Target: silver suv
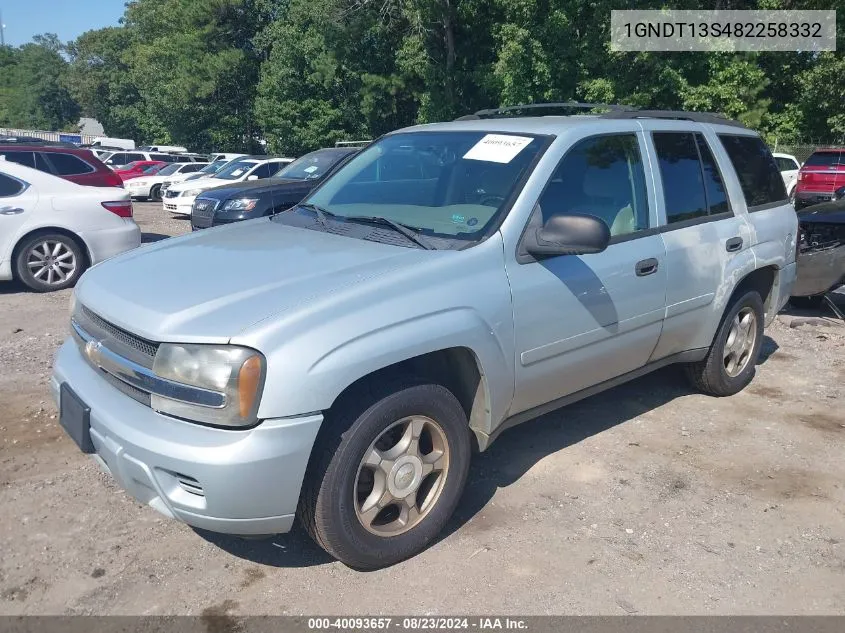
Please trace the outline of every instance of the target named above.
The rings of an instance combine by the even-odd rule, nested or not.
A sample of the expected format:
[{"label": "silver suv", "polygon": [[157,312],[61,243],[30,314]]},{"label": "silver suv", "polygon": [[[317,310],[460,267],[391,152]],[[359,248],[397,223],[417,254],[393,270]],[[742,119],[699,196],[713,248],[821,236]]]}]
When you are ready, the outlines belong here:
[{"label": "silver suv", "polygon": [[616,110],[600,115],[533,117],[486,116],[404,129],[376,141],[287,213],[158,242],[91,268],[78,283],[72,313],[72,337],[58,351],[52,384],[64,429],[137,500],[197,528],[240,535],[264,535],[289,531],[296,516],[319,545],[352,568],[373,569],[406,559],[433,541],[460,502],[473,449],[483,451],[506,428],[674,362],[683,365],[696,389],[715,396],[734,395],[752,381],[764,329],[787,300],[795,275],[797,219],[772,156],[759,137],[736,122],[705,114]]}]

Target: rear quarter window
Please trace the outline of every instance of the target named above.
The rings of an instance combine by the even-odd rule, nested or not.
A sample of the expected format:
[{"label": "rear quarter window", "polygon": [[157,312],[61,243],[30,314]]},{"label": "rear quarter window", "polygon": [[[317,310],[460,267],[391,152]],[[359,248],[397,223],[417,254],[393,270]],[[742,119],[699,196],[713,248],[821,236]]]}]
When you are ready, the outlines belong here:
[{"label": "rear quarter window", "polygon": [[44,158],[52,165],[55,174],[61,176],[86,174],[94,172],[95,168],[76,156],[71,154],[57,153],[43,153]]},{"label": "rear quarter window", "polygon": [[759,210],[763,207],[774,206],[780,203],[786,203],[787,197],[785,187],[776,163],[771,153],[760,137],[719,134],[718,136],[726,151],[736,172],[749,211]]},{"label": "rear quarter window", "polygon": [[20,193],[24,189],[24,185],[18,181],[4,174],[0,173],[0,198],[14,196]]}]

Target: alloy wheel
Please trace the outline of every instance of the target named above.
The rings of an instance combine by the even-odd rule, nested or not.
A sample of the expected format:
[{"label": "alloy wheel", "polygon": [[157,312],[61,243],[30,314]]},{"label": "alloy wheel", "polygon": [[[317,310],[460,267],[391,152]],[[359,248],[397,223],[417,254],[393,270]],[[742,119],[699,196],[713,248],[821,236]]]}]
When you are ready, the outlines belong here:
[{"label": "alloy wheel", "polygon": [[62,241],[54,240],[44,240],[33,245],[27,255],[26,264],[33,278],[49,285],[60,285],[66,282],[75,274],[78,264],[76,256],[71,248]]},{"label": "alloy wheel", "polygon": [[755,346],[757,334],[756,319],[754,311],[749,307],[745,307],[737,313],[733,320],[724,348],[723,357],[726,372],[730,378],[738,376],[747,366],[750,360]]},{"label": "alloy wheel", "polygon": [[359,467],[353,491],[356,515],[362,526],[371,533],[386,537],[402,534],[420,523],[436,504],[445,484],[449,466],[450,450],[445,432],[437,422],[425,416],[410,416],[397,421],[384,430],[365,452]]}]

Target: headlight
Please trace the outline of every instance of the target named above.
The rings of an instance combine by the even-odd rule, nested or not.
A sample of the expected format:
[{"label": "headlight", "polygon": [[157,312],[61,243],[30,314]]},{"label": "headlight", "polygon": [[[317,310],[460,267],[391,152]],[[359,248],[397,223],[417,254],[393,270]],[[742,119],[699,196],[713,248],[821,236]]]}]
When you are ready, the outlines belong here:
[{"label": "headlight", "polygon": [[191,190],[183,191],[181,195],[185,197],[193,197],[197,196],[202,193],[205,189],[193,189]]},{"label": "headlight", "polygon": [[151,408],[161,412],[195,421],[222,426],[235,427],[250,426],[258,420],[256,416],[265,374],[265,361],[263,355],[252,349],[230,345],[178,344],[163,343],[159,347],[153,365],[153,373],[162,378],[206,390],[215,396],[223,395],[223,405],[215,407],[169,398],[154,393],[151,398]]},{"label": "headlight", "polygon": [[229,200],[223,205],[223,210],[232,211],[245,211],[252,210],[256,205],[259,199],[253,198],[241,198]]}]

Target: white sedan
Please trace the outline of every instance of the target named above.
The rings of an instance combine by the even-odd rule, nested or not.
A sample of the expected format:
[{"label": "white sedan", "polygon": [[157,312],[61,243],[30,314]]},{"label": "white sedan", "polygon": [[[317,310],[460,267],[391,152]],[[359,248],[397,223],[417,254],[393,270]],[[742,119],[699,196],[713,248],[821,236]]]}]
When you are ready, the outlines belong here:
[{"label": "white sedan", "polygon": [[42,292],[62,289],[73,285],[87,267],[140,245],[142,233],[133,218],[132,203],[128,193],[122,188],[82,186],[44,172],[7,161],[0,161],[0,280],[17,279],[33,290]]},{"label": "white sedan", "polygon": [[293,159],[262,156],[251,156],[233,160],[228,163],[218,172],[211,177],[198,179],[170,185],[164,193],[163,206],[164,210],[181,215],[190,215],[194,201],[199,194],[214,187],[249,180],[254,180],[271,177],[294,160]]},{"label": "white sedan", "polygon": [[161,200],[161,193],[163,182],[177,180],[179,176],[198,172],[210,163],[204,162],[191,162],[189,163],[175,163],[168,165],[152,175],[134,178],[126,181],[125,186],[133,199],[151,199],[155,201]]}]

